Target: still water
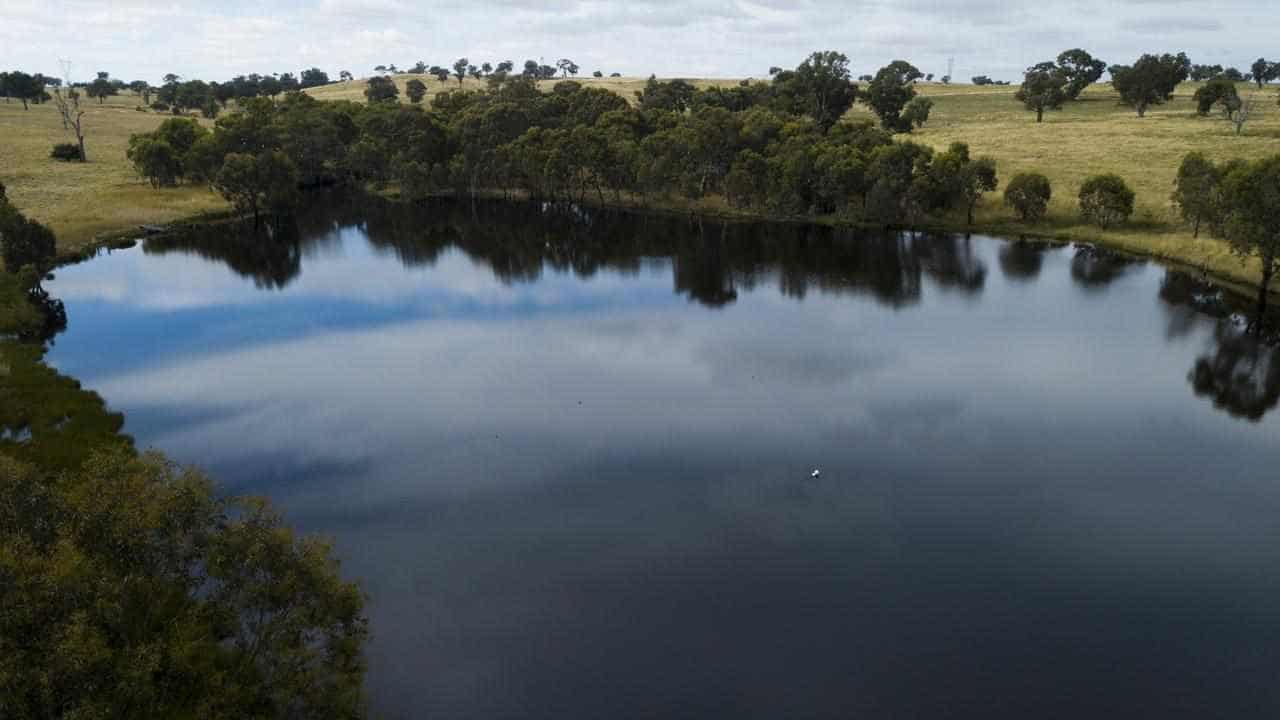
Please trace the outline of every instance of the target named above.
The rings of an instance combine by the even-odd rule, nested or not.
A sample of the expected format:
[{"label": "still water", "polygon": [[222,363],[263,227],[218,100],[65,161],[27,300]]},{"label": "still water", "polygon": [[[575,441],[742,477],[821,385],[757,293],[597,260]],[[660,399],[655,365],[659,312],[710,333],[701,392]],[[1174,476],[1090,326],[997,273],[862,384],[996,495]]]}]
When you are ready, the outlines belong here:
[{"label": "still water", "polygon": [[66,302],[70,324],[47,358],[123,413],[136,443],[206,467],[231,491],[269,494],[296,526],[333,537],[345,574],[364,582],[372,625],[369,684],[374,712],[386,718],[617,717],[1276,717],[1280,706],[1280,352],[1244,334],[1248,303],[1190,275],[1080,247],[1049,247],[964,236],[876,236],[788,225],[721,225],[693,220],[495,204],[406,207],[337,201],[305,218],[295,235],[244,240],[225,227],[148,243],[60,271],[48,289]]}]

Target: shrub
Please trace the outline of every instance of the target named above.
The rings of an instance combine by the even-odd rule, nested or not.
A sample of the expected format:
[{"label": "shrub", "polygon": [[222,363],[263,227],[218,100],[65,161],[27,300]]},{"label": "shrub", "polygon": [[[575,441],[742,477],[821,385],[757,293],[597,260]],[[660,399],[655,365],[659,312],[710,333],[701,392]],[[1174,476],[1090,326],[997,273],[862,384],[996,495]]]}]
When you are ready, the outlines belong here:
[{"label": "shrub", "polygon": [[73,143],[60,143],[54,145],[50,154],[50,158],[63,161],[79,161],[83,159],[81,151],[78,145]]},{"label": "shrub", "polygon": [[1019,173],[1008,183],[1004,195],[1004,203],[1013,209],[1024,222],[1036,222],[1044,216],[1051,196],[1051,188],[1049,180],[1044,175],[1037,173]]},{"label": "shrub", "polygon": [[1135,195],[1122,178],[1113,174],[1105,174],[1089,177],[1081,187],[1079,194],[1080,209],[1083,217],[1105,229],[1115,224],[1124,222],[1133,212]]},{"label": "shrub", "polygon": [[163,102],[158,101],[151,104],[151,109],[157,112],[166,112],[170,110],[169,105]]},{"label": "shrub", "polygon": [[918,128],[922,127],[928,121],[931,109],[934,103],[930,98],[924,97],[916,97],[909,102],[905,107],[902,116],[902,120]]},{"label": "shrub", "polygon": [[149,135],[135,135],[131,140],[127,156],[133,163],[136,171],[156,188],[175,185],[182,174],[180,159],[168,142],[154,138]]}]

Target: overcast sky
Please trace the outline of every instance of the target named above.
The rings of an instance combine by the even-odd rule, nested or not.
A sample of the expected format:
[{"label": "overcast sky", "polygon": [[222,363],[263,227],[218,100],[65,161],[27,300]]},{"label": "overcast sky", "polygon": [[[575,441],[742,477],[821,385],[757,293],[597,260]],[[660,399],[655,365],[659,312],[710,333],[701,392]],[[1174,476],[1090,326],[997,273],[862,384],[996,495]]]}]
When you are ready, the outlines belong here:
[{"label": "overcast sky", "polygon": [[1129,62],[1140,53],[1186,50],[1196,63],[1248,66],[1258,56],[1280,56],[1275,0],[1088,0],[1032,2],[1001,0],[474,0],[465,3],[424,0],[167,0],[0,0],[0,66],[60,75],[58,58],[70,58],[75,81],[102,69],[121,79],[158,81],[167,72],[215,81],[250,72],[284,72],[317,65],[335,77],[343,69],[364,77],[377,64],[445,64],[462,55],[476,62],[571,57],[589,74],[592,70],[672,77],[764,77],[771,65],[792,67],[813,49],[837,49],[850,57],[855,74],[869,73],[892,59],[908,59],[924,71],[943,75],[952,56],[958,80],[981,74],[1012,80],[1027,66],[1078,45],[1109,62]]}]

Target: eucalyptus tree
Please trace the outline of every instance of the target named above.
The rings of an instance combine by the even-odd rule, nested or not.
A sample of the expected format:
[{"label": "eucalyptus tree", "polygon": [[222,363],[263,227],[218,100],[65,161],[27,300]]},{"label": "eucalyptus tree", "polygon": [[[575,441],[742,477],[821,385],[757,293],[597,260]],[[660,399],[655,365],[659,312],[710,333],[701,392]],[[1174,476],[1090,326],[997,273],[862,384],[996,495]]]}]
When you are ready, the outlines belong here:
[{"label": "eucalyptus tree", "polygon": [[1186,155],[1180,165],[1175,181],[1175,187],[1171,200],[1178,208],[1183,219],[1193,224],[1193,237],[1198,238],[1202,223],[1206,221],[1215,222],[1218,210],[1218,201],[1221,177],[1221,171],[1200,152],[1191,152]]},{"label": "eucalyptus tree", "polygon": [[119,93],[111,80],[108,72],[98,72],[96,77],[85,89],[86,95],[99,100],[100,104],[104,103],[106,97],[114,96]]},{"label": "eucalyptus tree", "polygon": [[1038,69],[1034,67],[1027,71],[1020,89],[1015,93],[1015,99],[1023,103],[1025,108],[1036,113],[1036,123],[1042,122],[1045,110],[1059,110],[1068,98],[1066,90],[1068,79],[1058,70]]},{"label": "eucalyptus tree", "polygon": [[912,82],[924,76],[917,68],[906,61],[896,60],[879,70],[862,95],[862,99],[875,113],[880,119],[882,128],[895,132],[909,132],[911,127],[909,122],[904,122],[901,115],[903,109],[917,94]]},{"label": "eucalyptus tree", "polygon": [[410,80],[406,84],[406,95],[411,103],[417,104],[421,103],[427,92],[427,86],[420,80],[415,78]]},{"label": "eucalyptus tree", "polygon": [[781,71],[773,75],[773,85],[776,92],[790,100],[790,110],[811,117],[821,129],[831,128],[848,110],[859,97],[858,86],[852,81],[848,57],[836,51],[822,51],[813,53],[796,67],[794,71]]},{"label": "eucalyptus tree", "polygon": [[1221,229],[1233,252],[1244,259],[1257,258],[1261,266],[1261,279],[1259,295],[1259,318],[1265,315],[1270,284],[1280,265],[1280,154],[1258,161],[1236,163],[1221,180],[1222,188]]},{"label": "eucalyptus tree", "polygon": [[1057,58],[1057,69],[1067,81],[1063,91],[1068,100],[1076,100],[1086,87],[1098,81],[1107,69],[1107,63],[1094,57],[1084,49],[1075,48],[1061,52]]},{"label": "eucalyptus tree", "polygon": [[1162,104],[1171,99],[1178,84],[1186,80],[1190,74],[1191,63],[1184,52],[1176,55],[1166,54],[1160,55],[1144,54],[1131,66],[1114,65],[1110,67],[1113,83],[1123,103],[1135,109],[1139,118],[1144,117],[1149,106]]},{"label": "eucalyptus tree", "polygon": [[1251,66],[1251,71],[1253,80],[1260,90],[1267,82],[1275,79],[1280,76],[1280,63],[1274,63],[1260,57]]},{"label": "eucalyptus tree", "polygon": [[364,93],[369,103],[384,102],[395,102],[399,95],[399,90],[394,80],[385,76],[373,76],[368,79]]}]

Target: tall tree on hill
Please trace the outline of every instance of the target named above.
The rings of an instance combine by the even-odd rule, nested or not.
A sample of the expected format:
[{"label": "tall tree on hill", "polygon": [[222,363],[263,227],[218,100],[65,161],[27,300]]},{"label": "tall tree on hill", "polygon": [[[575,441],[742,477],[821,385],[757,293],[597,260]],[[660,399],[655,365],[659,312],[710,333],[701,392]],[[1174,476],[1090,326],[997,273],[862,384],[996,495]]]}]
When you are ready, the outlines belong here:
[{"label": "tall tree on hill", "polygon": [[1061,52],[1057,58],[1057,69],[1067,81],[1063,91],[1067,100],[1076,100],[1084,89],[1098,81],[1107,69],[1107,63],[1094,57],[1084,49],[1076,48]]},{"label": "tall tree on hill", "polygon": [[406,84],[406,95],[412,104],[420,104],[427,92],[427,86],[420,80],[415,78],[410,80]]},{"label": "tall tree on hill", "polygon": [[385,76],[375,76],[368,79],[366,88],[364,92],[366,98],[370,104],[382,102],[394,102],[398,99],[399,91],[393,79]]},{"label": "tall tree on hill", "polygon": [[561,73],[563,78],[568,78],[569,75],[577,75],[580,69],[578,65],[568,58],[562,58],[557,62],[556,67]]},{"label": "tall tree on hill", "polygon": [[44,85],[37,76],[18,71],[8,73],[6,81],[6,94],[21,101],[25,110],[29,109],[29,101],[39,101],[44,92]]},{"label": "tall tree on hill", "polygon": [[1144,54],[1131,66],[1114,65],[1110,67],[1113,83],[1123,103],[1135,109],[1139,118],[1144,116],[1148,107],[1165,103],[1171,99],[1177,85],[1189,77],[1191,63],[1184,52],[1176,55],[1166,54],[1160,55]]},{"label": "tall tree on hill", "polygon": [[312,68],[301,71],[300,80],[300,87],[305,88],[316,87],[326,85],[330,82],[329,76],[319,68],[313,67]]},{"label": "tall tree on hill", "polygon": [[1036,111],[1036,123],[1042,122],[1044,111],[1048,109],[1060,109],[1068,98],[1065,89],[1068,84],[1067,78],[1056,69],[1052,70],[1037,69],[1038,65],[1028,70],[1021,87],[1015,94],[1015,98],[1024,104],[1026,110]]},{"label": "tall tree on hill", "polygon": [[466,76],[469,65],[469,60],[466,58],[459,58],[453,65],[453,73],[456,77],[460,86],[461,86]]},{"label": "tall tree on hill", "polygon": [[1251,69],[1253,80],[1260,89],[1269,81],[1275,78],[1280,72],[1280,64],[1268,62],[1265,58],[1260,57],[1251,65]]},{"label": "tall tree on hill", "polygon": [[143,105],[150,105],[149,99],[151,89],[148,82],[141,80],[137,80],[128,84],[128,88],[142,99]]},{"label": "tall tree on hill", "polygon": [[782,95],[791,99],[792,110],[808,115],[824,130],[835,124],[853,104],[858,97],[858,86],[852,82],[848,56],[835,51],[821,51],[812,54],[798,65],[794,71],[781,71],[773,75],[773,87]]},{"label": "tall tree on hill", "polygon": [[90,97],[98,99],[100,104],[104,103],[106,97],[117,95],[117,90],[111,81],[108,72],[98,72],[96,79],[89,84],[86,89],[86,94]]},{"label": "tall tree on hill", "polygon": [[876,114],[880,119],[882,128],[895,132],[910,132],[911,125],[902,121],[901,114],[904,107],[917,94],[912,82],[924,75],[907,61],[897,60],[879,70],[863,94],[863,100]]},{"label": "tall tree on hill", "polygon": [[350,71],[346,70],[342,70],[339,74],[340,81],[348,82],[353,80],[353,75]]},{"label": "tall tree on hill", "polygon": [[1189,78],[1194,81],[1206,81],[1223,73],[1223,67],[1218,64],[1213,65],[1193,64],[1189,74]]}]

